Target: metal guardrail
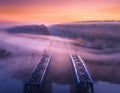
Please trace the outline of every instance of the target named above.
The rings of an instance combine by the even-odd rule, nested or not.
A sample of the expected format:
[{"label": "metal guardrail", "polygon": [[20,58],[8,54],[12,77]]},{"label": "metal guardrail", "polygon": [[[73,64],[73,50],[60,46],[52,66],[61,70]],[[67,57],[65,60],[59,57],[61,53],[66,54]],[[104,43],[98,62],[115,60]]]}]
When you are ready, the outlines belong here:
[{"label": "metal guardrail", "polygon": [[74,70],[77,83],[76,82],[77,88],[77,92],[80,93],[94,93],[93,81],[90,75],[86,66],[83,61],[79,55],[70,55],[72,62]]},{"label": "metal guardrail", "polygon": [[43,55],[43,56],[40,61],[39,63],[33,72],[31,76],[27,82],[25,83],[24,88],[24,92],[27,93],[42,93],[43,89],[43,83],[47,69],[51,59],[51,56],[47,55]]}]

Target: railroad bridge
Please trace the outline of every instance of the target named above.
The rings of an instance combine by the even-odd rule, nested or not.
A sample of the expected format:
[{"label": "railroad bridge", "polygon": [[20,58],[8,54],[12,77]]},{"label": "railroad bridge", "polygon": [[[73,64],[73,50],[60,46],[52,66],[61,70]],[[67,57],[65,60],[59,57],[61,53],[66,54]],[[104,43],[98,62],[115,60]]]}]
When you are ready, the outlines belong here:
[{"label": "railroad bridge", "polygon": [[[70,53],[70,58],[73,72],[74,72],[75,83],[76,89],[76,93],[94,93],[94,88],[93,81],[87,67],[82,59],[79,55],[71,55]],[[33,71],[29,79],[25,82],[24,87],[24,92],[27,93],[44,93],[43,89],[46,83],[46,74],[48,74],[47,72],[49,65],[51,61],[52,56],[50,55],[45,54],[45,55],[42,56],[39,62],[39,63]]]}]

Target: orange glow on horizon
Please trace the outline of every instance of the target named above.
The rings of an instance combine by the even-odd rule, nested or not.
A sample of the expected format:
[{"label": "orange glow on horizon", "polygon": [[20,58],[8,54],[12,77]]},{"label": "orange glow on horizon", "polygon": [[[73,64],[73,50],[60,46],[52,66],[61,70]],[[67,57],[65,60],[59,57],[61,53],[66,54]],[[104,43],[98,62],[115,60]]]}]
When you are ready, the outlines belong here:
[{"label": "orange glow on horizon", "polygon": [[[111,4],[110,2],[109,4],[109,0],[91,0],[91,3],[89,0],[85,0],[86,2],[81,1],[83,0],[75,0],[76,2],[76,3],[71,0],[71,2],[67,3],[66,4],[64,0],[62,0],[59,2],[52,0],[52,3],[48,4],[50,3],[48,2],[44,4],[34,4],[30,3],[30,5],[19,5],[11,6],[8,2],[8,7],[2,6],[0,6],[0,20],[9,20],[25,22],[38,23],[48,23],[46,24],[59,23],[69,22],[78,21],[101,20],[120,20],[120,6],[112,0],[111,0]],[[99,1],[102,4],[104,5],[99,5]],[[43,3],[45,1],[41,2]],[[113,1],[114,4],[112,4]],[[115,0],[117,1],[119,0]]]}]

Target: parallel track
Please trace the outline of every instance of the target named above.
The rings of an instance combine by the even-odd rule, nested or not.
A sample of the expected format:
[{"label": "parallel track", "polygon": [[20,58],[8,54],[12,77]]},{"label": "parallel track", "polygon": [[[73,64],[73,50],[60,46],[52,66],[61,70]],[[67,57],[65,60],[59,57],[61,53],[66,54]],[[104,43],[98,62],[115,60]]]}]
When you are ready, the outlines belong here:
[{"label": "parallel track", "polygon": [[72,62],[75,75],[76,81],[77,92],[80,93],[94,93],[93,81],[91,77],[85,64],[79,55],[71,55],[70,58],[71,56],[71,60]]},{"label": "parallel track", "polygon": [[[69,46],[67,42],[65,42],[69,51],[70,57],[72,63],[73,69],[75,75],[74,76],[76,77],[74,77],[76,81],[76,83],[77,93],[94,93],[94,90],[93,81],[89,72],[86,65],[85,64],[81,57],[78,55],[77,54],[75,51],[75,49],[71,49],[73,48]],[[51,60],[51,57],[48,53],[48,55],[46,54],[44,55],[43,55],[39,63],[33,72],[31,76],[27,82],[25,83],[24,88],[24,92],[27,93],[43,93],[44,86],[45,76],[47,72],[48,67]],[[73,50],[72,52],[70,51]]]},{"label": "parallel track", "polygon": [[68,45],[68,42],[67,45],[69,53],[73,67],[75,77],[76,83],[77,93],[94,93],[94,83],[90,74],[86,65],[85,64],[85,63],[79,55],[78,55],[76,50],[78,49],[73,48],[71,44]]},{"label": "parallel track", "polygon": [[27,82],[25,83],[24,88],[24,92],[27,93],[41,93],[43,88],[45,75],[47,71],[47,69],[51,59],[51,56],[47,55],[43,55],[43,56],[40,61],[39,63],[33,72],[31,76]]}]

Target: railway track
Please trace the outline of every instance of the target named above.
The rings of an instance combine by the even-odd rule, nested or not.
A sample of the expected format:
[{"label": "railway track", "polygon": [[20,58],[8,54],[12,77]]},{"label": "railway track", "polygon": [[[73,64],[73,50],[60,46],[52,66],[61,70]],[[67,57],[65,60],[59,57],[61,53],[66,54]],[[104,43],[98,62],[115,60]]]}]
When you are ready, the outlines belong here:
[{"label": "railway track", "polygon": [[24,87],[24,93],[43,93],[43,88],[45,84],[45,80],[48,68],[49,65],[52,57],[53,52],[52,51],[51,46],[55,44],[53,43],[54,44],[50,43],[53,41],[50,41],[49,47],[48,47],[44,49],[42,57],[41,56],[40,60],[38,64],[32,72],[32,73],[29,79],[25,82]]},{"label": "railway track", "polygon": [[[74,68],[72,68],[74,75],[74,77],[73,77],[75,81],[76,91],[75,93],[77,92],[78,93],[94,93],[94,88],[93,81],[87,67],[82,59],[79,55],[78,56],[75,50],[77,50],[71,47],[73,46],[71,46],[66,43],[64,43],[64,44],[67,48],[69,52],[68,53],[69,56],[67,57],[71,59],[72,66],[70,66]],[[48,71],[47,70],[51,60],[51,58],[52,56],[50,55],[54,53],[49,54],[45,53],[42,57],[39,63],[36,67],[32,74],[31,75],[31,76],[25,84],[24,87],[24,92],[27,93],[44,93],[44,87],[46,83],[47,85],[46,80],[45,78],[49,75],[45,75],[47,74],[51,74],[46,72]]]},{"label": "railway track", "polygon": [[79,55],[71,55],[70,58],[71,56],[71,60],[72,62],[75,75],[76,81],[77,92],[80,93],[94,93],[93,81],[91,77],[85,64]]},{"label": "railway track", "polygon": [[67,45],[69,52],[69,53],[73,67],[74,72],[74,76],[76,83],[76,85],[77,93],[94,93],[94,83],[90,74],[86,65],[85,64],[85,63],[82,59],[78,54],[77,51],[79,49],[72,47],[72,44],[69,45]]},{"label": "railway track", "polygon": [[39,63],[33,72],[31,76],[25,84],[24,87],[24,92],[27,93],[42,93],[43,89],[42,91],[44,85],[44,81],[48,66],[50,62],[51,58],[51,56],[49,55],[45,55],[47,54],[43,55]]}]

